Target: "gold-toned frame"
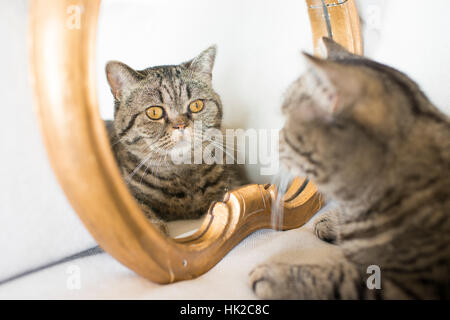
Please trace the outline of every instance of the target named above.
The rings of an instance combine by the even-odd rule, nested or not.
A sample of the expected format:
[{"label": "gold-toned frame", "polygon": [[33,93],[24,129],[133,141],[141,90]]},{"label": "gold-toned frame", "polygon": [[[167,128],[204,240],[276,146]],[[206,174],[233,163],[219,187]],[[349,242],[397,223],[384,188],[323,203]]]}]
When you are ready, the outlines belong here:
[{"label": "gold-toned frame", "polygon": [[[271,227],[270,210],[272,201],[276,196],[275,186],[251,185],[228,192],[223,201],[212,206],[199,230],[191,236],[180,239],[172,239],[164,235],[145,218],[123,181],[110,148],[106,130],[98,110],[94,66],[96,31],[100,0],[32,0],[30,7],[30,59],[37,114],[41,130],[53,169],[71,204],[87,228],[102,248],[122,263],[142,276],[155,282],[166,283],[197,277],[212,268],[224,255],[249,234],[258,229]],[[332,36],[354,53],[362,53],[358,16],[353,1],[306,0],[311,20],[314,43],[322,36]],[[285,196],[284,207],[285,214],[282,229],[296,228],[304,224],[322,205],[322,198],[313,184],[303,179],[296,179]],[[67,25],[69,9],[74,6],[81,8],[79,28]]]}]

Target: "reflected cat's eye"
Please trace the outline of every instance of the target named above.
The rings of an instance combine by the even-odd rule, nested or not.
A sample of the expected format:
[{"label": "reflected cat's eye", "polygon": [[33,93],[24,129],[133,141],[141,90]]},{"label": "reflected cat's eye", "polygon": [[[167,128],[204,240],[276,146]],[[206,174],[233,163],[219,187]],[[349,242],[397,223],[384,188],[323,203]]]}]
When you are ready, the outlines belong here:
[{"label": "reflected cat's eye", "polygon": [[161,107],[157,106],[153,106],[146,109],[146,113],[149,118],[153,120],[157,120],[161,119],[164,115],[164,109]]},{"label": "reflected cat's eye", "polygon": [[197,100],[191,103],[190,102],[189,108],[190,112],[195,113],[197,113],[203,110],[204,106],[204,104],[202,100]]}]

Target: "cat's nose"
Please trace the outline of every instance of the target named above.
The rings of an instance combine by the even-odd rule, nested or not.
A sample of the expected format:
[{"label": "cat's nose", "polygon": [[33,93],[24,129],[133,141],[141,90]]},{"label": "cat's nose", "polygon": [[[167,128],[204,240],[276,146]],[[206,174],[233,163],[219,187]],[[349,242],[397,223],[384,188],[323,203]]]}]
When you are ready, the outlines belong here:
[{"label": "cat's nose", "polygon": [[174,124],[173,127],[175,129],[185,129],[186,125],[185,123],[176,123],[178,124]]}]

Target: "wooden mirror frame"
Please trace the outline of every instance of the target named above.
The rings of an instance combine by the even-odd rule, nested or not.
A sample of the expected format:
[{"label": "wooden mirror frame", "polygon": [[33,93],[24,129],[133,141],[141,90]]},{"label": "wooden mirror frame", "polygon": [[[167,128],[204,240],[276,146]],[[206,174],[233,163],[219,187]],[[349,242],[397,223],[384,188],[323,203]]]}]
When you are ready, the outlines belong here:
[{"label": "wooden mirror frame", "polygon": [[[191,236],[180,239],[173,239],[164,235],[145,218],[123,181],[111,151],[104,123],[99,114],[96,92],[95,61],[95,43],[100,0],[32,0],[30,8],[30,59],[37,114],[46,148],[54,171],[68,199],[84,224],[101,247],[123,264],[142,276],[155,282],[166,283],[197,277],[212,268],[224,255],[249,234],[258,229],[271,227],[270,213],[272,200],[277,196],[275,186],[250,185],[228,192],[224,200],[211,207],[200,229]],[[306,0],[310,18],[315,47],[319,38],[323,36],[331,36],[354,53],[362,53],[359,19],[353,1]],[[322,205],[322,199],[313,184],[303,179],[296,179],[285,196],[283,229],[295,228],[304,224]],[[77,14],[73,7],[81,8],[78,22],[69,21],[71,14]]]}]

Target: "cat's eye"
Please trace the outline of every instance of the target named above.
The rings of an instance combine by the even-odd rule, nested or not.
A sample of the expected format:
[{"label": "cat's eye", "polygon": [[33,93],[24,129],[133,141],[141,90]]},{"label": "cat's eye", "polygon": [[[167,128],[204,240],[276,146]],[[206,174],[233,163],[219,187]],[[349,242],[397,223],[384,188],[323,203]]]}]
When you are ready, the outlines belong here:
[{"label": "cat's eye", "polygon": [[189,108],[190,112],[195,113],[197,113],[203,110],[204,106],[204,104],[202,100],[197,100],[191,103],[190,102]]},{"label": "cat's eye", "polygon": [[149,118],[153,120],[157,120],[161,119],[164,115],[164,110],[162,107],[156,106],[152,106],[146,109],[146,113]]}]

